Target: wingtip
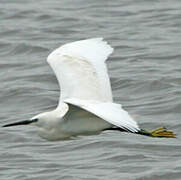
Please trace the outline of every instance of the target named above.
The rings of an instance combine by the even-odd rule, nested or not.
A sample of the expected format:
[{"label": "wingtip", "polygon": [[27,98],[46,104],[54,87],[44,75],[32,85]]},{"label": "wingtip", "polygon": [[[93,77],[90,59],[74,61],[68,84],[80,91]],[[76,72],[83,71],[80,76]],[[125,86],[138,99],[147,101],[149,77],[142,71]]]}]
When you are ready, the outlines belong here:
[{"label": "wingtip", "polygon": [[56,60],[61,56],[64,55],[75,56],[83,57],[90,60],[91,61],[106,61],[106,60],[110,54],[112,54],[114,50],[111,46],[107,41],[105,41],[103,37],[98,37],[94,38],[86,39],[69,43],[66,44],[58,48],[48,55],[47,60],[47,61],[51,66],[51,61]]},{"label": "wingtip", "polygon": [[109,55],[113,53],[114,52],[114,48],[107,42],[109,41],[107,41],[102,37],[98,37],[96,38],[92,38],[92,40],[96,40],[98,42],[99,41],[105,45],[109,50]]}]

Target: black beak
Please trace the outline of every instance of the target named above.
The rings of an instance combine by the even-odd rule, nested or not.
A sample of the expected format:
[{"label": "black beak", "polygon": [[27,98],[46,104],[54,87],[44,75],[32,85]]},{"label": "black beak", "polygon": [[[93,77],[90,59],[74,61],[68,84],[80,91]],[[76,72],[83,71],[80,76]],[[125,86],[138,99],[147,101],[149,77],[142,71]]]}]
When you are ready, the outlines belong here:
[{"label": "black beak", "polygon": [[4,125],[1,127],[8,127],[12,126],[25,125],[31,124],[31,123],[39,121],[37,120],[39,119],[34,119],[32,120],[26,120],[17,122]]}]

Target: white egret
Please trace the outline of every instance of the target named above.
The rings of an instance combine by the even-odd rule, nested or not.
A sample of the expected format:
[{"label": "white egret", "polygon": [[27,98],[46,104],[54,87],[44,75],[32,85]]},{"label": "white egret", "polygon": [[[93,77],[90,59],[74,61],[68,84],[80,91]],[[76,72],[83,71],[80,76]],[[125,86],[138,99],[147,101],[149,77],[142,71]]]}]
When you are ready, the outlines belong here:
[{"label": "white egret", "polygon": [[2,126],[5,127],[20,125],[33,125],[38,127],[38,132],[41,137],[50,140],[59,140],[69,138],[73,136],[97,133],[106,130],[117,130],[155,137],[176,137],[176,135],[170,131],[168,131],[164,128],[160,128],[153,131],[142,130],[129,114],[124,110],[120,104],[113,103],[112,94],[110,83],[105,62],[109,55],[113,52],[113,48],[104,41],[103,38],[96,38],[92,39],[88,39],[66,44],[55,50],[48,56],[47,60],[55,73],[61,89],[59,103],[56,109],[52,111],[39,114],[28,120],[13,123]]}]

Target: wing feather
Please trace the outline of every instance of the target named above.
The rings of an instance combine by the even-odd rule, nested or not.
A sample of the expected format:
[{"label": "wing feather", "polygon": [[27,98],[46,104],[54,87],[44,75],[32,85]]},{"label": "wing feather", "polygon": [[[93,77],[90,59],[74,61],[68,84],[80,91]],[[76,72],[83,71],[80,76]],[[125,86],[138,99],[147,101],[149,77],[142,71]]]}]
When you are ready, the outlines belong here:
[{"label": "wing feather", "polygon": [[95,101],[86,101],[78,99],[68,99],[67,98],[66,103],[72,104],[88,111],[103,119],[111,124],[124,129],[127,131],[128,130],[132,132],[138,132],[140,129],[136,122],[132,118],[128,113],[128,112],[124,110],[120,104],[113,103],[109,102],[102,103]]},{"label": "wing feather", "polygon": [[104,102],[112,102],[112,93],[109,79],[106,66],[105,61],[109,55],[113,52],[113,48],[112,48],[101,38],[97,38],[93,39],[89,39],[75,42],[66,44],[57,49],[50,54],[47,59],[48,62],[54,71],[58,80],[61,90],[60,101],[63,101],[68,98],[75,98],[87,100],[96,100]]}]

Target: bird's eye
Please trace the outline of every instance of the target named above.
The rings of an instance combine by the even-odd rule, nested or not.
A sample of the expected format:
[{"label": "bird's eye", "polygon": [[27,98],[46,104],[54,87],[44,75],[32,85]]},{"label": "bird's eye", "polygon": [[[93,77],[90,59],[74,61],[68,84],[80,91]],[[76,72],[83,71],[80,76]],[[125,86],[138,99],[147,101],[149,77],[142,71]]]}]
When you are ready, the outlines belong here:
[{"label": "bird's eye", "polygon": [[36,122],[40,119],[36,118],[31,120],[32,122]]}]

